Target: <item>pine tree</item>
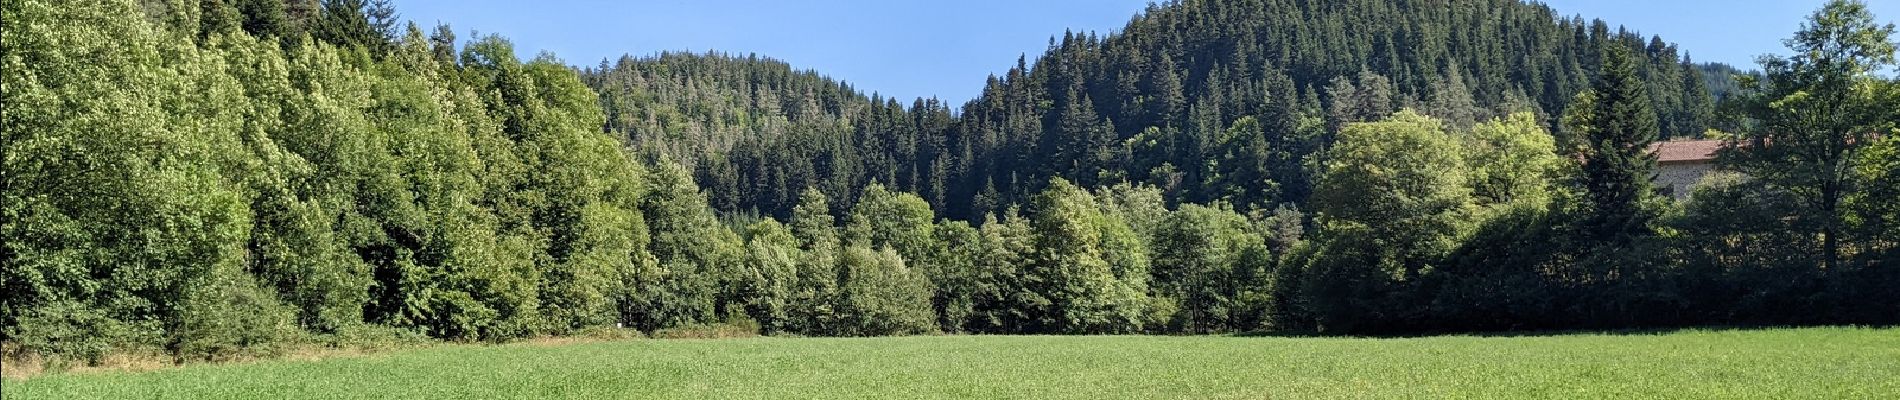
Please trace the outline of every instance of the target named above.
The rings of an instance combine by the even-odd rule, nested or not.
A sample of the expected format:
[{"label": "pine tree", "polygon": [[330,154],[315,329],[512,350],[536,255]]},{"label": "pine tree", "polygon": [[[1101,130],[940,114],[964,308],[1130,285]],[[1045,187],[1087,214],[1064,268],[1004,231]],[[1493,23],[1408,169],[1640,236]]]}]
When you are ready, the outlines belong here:
[{"label": "pine tree", "polygon": [[1608,46],[1601,56],[1603,65],[1587,100],[1572,103],[1568,124],[1575,137],[1580,140],[1582,168],[1579,185],[1587,195],[1588,217],[1582,222],[1585,234],[1602,243],[1629,243],[1633,238],[1651,233],[1650,221],[1658,215],[1651,203],[1655,196],[1651,183],[1655,173],[1656,157],[1649,149],[1659,136],[1656,113],[1651,109],[1645,84],[1638,79],[1635,61],[1629,49],[1619,46]]},{"label": "pine tree", "polygon": [[382,54],[389,49],[395,33],[397,16],[388,0],[322,0],[322,8],[312,33],[318,40],[346,47],[363,47],[375,54]]},{"label": "pine tree", "polygon": [[1462,74],[1455,66],[1443,78],[1436,78],[1430,83],[1431,91],[1424,112],[1446,122],[1448,128],[1455,130],[1465,130],[1475,124],[1484,112],[1477,107],[1470,90],[1466,85]]},{"label": "pine tree", "polygon": [[444,65],[454,65],[456,61],[456,36],[452,29],[448,24],[444,23],[436,26],[429,38],[431,45],[431,51],[436,61]]},{"label": "pine tree", "polygon": [[243,17],[242,28],[246,32],[259,37],[275,37],[287,42],[293,38],[301,37],[302,31],[292,24],[286,12],[286,5],[284,0],[237,0],[236,5],[237,10]]}]

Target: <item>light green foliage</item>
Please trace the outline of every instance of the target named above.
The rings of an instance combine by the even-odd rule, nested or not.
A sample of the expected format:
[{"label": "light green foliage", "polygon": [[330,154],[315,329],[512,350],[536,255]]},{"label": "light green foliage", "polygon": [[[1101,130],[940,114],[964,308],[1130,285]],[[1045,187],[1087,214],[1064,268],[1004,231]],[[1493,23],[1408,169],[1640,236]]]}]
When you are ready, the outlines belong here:
[{"label": "light green foliage", "polygon": [[[231,278],[230,273],[243,270],[250,217],[240,170],[249,160],[234,134],[242,124],[243,94],[239,85],[223,73],[228,66],[220,55],[171,38],[136,19],[119,18],[137,12],[130,4],[21,2],[5,5],[5,68],[0,77],[6,88],[4,139],[5,217],[0,229],[5,235],[4,267],[7,288],[3,337],[48,333],[55,337],[20,337],[21,342],[100,349],[109,345],[60,343],[120,340],[147,344],[185,339],[170,331],[167,339],[116,336],[109,332],[143,335],[153,333],[139,326],[171,326],[193,318],[221,318],[202,308],[178,307],[198,285]],[[66,326],[21,328],[20,322],[72,323]],[[62,318],[36,309],[50,306],[76,315]],[[88,329],[106,330],[95,337]]]},{"label": "light green foliage", "polygon": [[[1891,135],[1860,152],[1854,165],[1857,178],[1866,183],[1866,190],[1847,199],[1849,206],[1859,218],[1854,222],[1871,237],[1883,238],[1891,243],[1900,238],[1900,199],[1900,176],[1900,135]],[[1900,249],[1900,245],[1892,245],[1896,249]]]},{"label": "light green foliage", "polygon": [[305,332],[338,336],[370,323],[451,339],[504,339],[609,324],[625,319],[635,277],[654,268],[641,207],[646,172],[603,134],[596,97],[557,59],[518,64],[507,42],[492,37],[470,45],[463,65],[441,63],[432,44],[416,28],[374,53],[301,39],[256,39],[229,25],[198,25],[197,7],[162,7],[155,27],[131,1],[86,1],[70,4],[6,3],[6,20],[31,28],[6,30],[6,180],[4,337],[28,353],[97,357],[105,352],[157,347],[187,359],[269,352]]},{"label": "light green foliage", "polygon": [[874,250],[861,246],[847,246],[840,257],[840,268],[843,279],[840,285],[840,304],[841,322],[837,334],[848,336],[871,336],[916,334],[934,331],[937,326],[930,302],[932,290],[928,278],[918,271],[905,265],[903,258],[892,249]]},{"label": "light green foliage", "polygon": [[[545,242],[547,258],[537,259],[537,269],[541,274],[541,311],[553,330],[564,332],[587,326],[609,324],[627,317],[616,314],[616,306],[630,302],[633,291],[625,286],[660,262],[648,248],[646,218],[640,208],[646,193],[644,170],[620,149],[616,141],[595,132],[603,120],[592,94],[559,60],[544,56],[517,66],[506,42],[491,36],[469,46],[488,62],[474,74],[494,74],[488,85],[506,101],[490,108],[513,108],[502,113],[502,133],[514,141],[514,154],[531,173],[518,182],[516,190],[524,193],[516,205],[525,207],[529,223]],[[417,32],[410,54],[419,63],[427,63],[432,57]],[[728,252],[736,251],[736,238],[727,232],[707,237],[721,240]]]},{"label": "light green foliage", "polygon": [[[1445,249],[1456,230],[1455,221],[1473,202],[1463,150],[1457,139],[1445,132],[1438,121],[1406,110],[1383,121],[1352,124],[1342,131],[1330,154],[1326,168],[1316,187],[1314,200],[1321,224],[1329,228],[1365,229],[1373,235],[1362,239],[1390,243],[1395,256],[1421,258]],[[1405,271],[1386,271],[1402,280]]]},{"label": "light green foliage", "polygon": [[1139,331],[1148,317],[1147,280],[1149,268],[1145,245],[1119,214],[1107,213],[1088,192],[1058,178],[1034,200],[1035,209],[1031,224],[1036,234],[1035,258],[1023,273],[1026,287],[1046,298],[1047,304],[1026,304],[1035,329],[1074,333],[1099,333]]},{"label": "light green foliage", "polygon": [[[373,278],[370,320],[420,330],[436,337],[464,339],[513,337],[547,329],[538,308],[545,302],[533,291],[543,275],[530,267],[532,260],[518,253],[514,258],[495,257],[491,236],[496,228],[488,212],[476,204],[482,192],[481,161],[473,144],[482,120],[466,121],[455,117],[454,108],[474,106],[449,103],[449,99],[473,100],[472,96],[441,96],[457,88],[432,78],[436,73],[418,34],[412,33],[393,62],[372,66],[358,97],[363,102],[338,112],[338,118],[366,118],[357,139],[368,149],[343,149],[332,156],[344,159],[360,154],[371,155],[354,186],[365,189],[351,192],[364,214],[356,221],[353,247],[366,254]],[[508,266],[516,268],[502,281],[511,283],[499,297],[479,284],[475,272],[489,266]],[[535,252],[545,243],[537,236]]]},{"label": "light green foliage", "polygon": [[1184,398],[1203,399],[1343,399],[1439,397],[1468,399],[1787,398],[1890,398],[1900,393],[1900,352],[1893,329],[1813,328],[1770,330],[1696,331],[1628,335],[1606,334],[1506,337],[1455,336],[1379,339],[1240,337],[1151,337],[980,336],[620,341],[559,346],[445,346],[382,356],[193,367],[138,374],[73,374],[6,382],[8,398],[85,400],[99,398],[199,399],[210,395],[249,398],[328,398],[537,399],[552,396],[583,398],[895,398],[940,397],[1014,399]]},{"label": "light green foliage", "polygon": [[[965,224],[959,229],[933,223],[934,213],[926,201],[914,194],[890,192],[881,185],[873,183],[864,192],[850,212],[845,230],[849,244],[893,249],[904,259],[905,263],[930,282],[932,288],[931,303],[939,325],[943,331],[957,332],[970,313],[973,282],[971,278],[978,252],[976,231]],[[939,232],[961,236],[955,237],[940,237]]]},{"label": "light green foliage", "polygon": [[802,192],[798,205],[794,209],[789,229],[798,241],[801,257],[798,262],[789,302],[787,329],[799,333],[817,335],[832,332],[839,317],[837,306],[839,283],[839,254],[842,250],[834,218],[829,212],[829,202],[825,195],[815,189],[808,189]]},{"label": "light green foliage", "polygon": [[321,51],[316,49],[293,58],[268,43],[260,43],[246,36],[226,36],[221,38],[226,56],[237,68],[230,69],[251,99],[245,108],[245,125],[238,134],[257,161],[245,170],[252,195],[251,207],[255,213],[249,247],[259,282],[275,288],[297,311],[299,325],[325,333],[360,321],[368,284],[367,265],[351,253],[337,223],[354,202],[349,191],[336,189],[339,179],[317,170],[322,160],[336,160],[335,154],[315,148],[324,126],[341,131],[358,125],[320,120],[312,104],[299,99],[328,85],[312,85],[311,69],[317,58],[304,56]]},{"label": "light green foliage", "polygon": [[1119,183],[1097,189],[1095,195],[1106,211],[1120,215],[1142,238],[1146,242],[1154,241],[1168,216],[1169,212],[1164,195],[1157,187],[1138,184]]},{"label": "light green foliage", "polygon": [[795,322],[790,320],[792,307],[797,306],[794,296],[798,291],[800,263],[806,258],[798,240],[786,226],[771,219],[767,219],[753,224],[747,229],[746,256],[744,269],[738,274],[736,284],[747,315],[759,323],[765,334],[789,330],[795,327]]},{"label": "light green foliage", "polygon": [[1413,318],[1420,308],[1405,296],[1411,295],[1407,289],[1457,245],[1473,200],[1461,145],[1436,120],[1408,111],[1401,111],[1385,121],[1349,124],[1339,137],[1313,195],[1322,233],[1288,262],[1300,266],[1298,294],[1293,294],[1320,330],[1350,330],[1366,328],[1365,324],[1393,323]]},{"label": "light green foliage", "polygon": [[1490,206],[1514,203],[1541,204],[1552,200],[1553,182],[1559,182],[1565,163],[1555,152],[1554,138],[1536,119],[1535,115],[1527,112],[1518,112],[1501,119],[1494,119],[1474,125],[1465,137],[1473,196],[1480,205]]},{"label": "light green foliage", "polygon": [[934,273],[936,266],[929,262],[940,244],[934,237],[934,215],[927,202],[913,194],[888,191],[884,186],[874,183],[865,188],[856,205],[852,207],[846,221],[845,232],[846,243],[850,245],[893,249],[918,268]]},{"label": "light green foliage", "polygon": [[1019,215],[1014,206],[1005,210],[1000,218],[996,215],[988,215],[980,227],[981,237],[980,257],[972,278],[975,286],[973,293],[973,310],[966,328],[972,331],[993,333],[1024,331],[1031,318],[1031,311],[1047,307],[1049,299],[1041,294],[1030,290],[1025,272],[1030,269],[1036,253],[1034,232],[1026,219]]}]

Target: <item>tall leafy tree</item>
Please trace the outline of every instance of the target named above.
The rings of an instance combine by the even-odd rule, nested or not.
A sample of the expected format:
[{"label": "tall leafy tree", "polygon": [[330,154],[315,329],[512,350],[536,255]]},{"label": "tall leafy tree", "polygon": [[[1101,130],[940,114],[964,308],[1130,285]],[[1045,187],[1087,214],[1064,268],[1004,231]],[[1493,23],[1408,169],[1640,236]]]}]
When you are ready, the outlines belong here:
[{"label": "tall leafy tree", "polygon": [[[857,203],[851,210],[847,218],[845,230],[847,242],[857,245],[893,249],[914,264],[925,264],[939,244],[934,237],[934,215],[928,203],[914,194],[888,191],[882,184],[873,183],[865,188]],[[930,266],[912,265],[929,270]]]},{"label": "tall leafy tree", "polygon": [[976,312],[977,304],[984,289],[982,278],[986,271],[984,238],[978,229],[965,222],[947,220],[936,226],[935,235],[940,244],[931,258],[935,268],[928,273],[935,289],[932,300],[941,331],[948,333],[963,333]]},{"label": "tall leafy tree", "polygon": [[1253,329],[1251,307],[1243,303],[1243,295],[1258,288],[1267,266],[1264,262],[1270,259],[1264,238],[1256,232],[1251,221],[1223,205],[1214,206],[1184,205],[1181,209],[1167,216],[1153,245],[1156,250],[1153,265],[1153,291],[1176,304],[1169,328],[1185,332],[1227,332]]},{"label": "tall leafy tree", "polygon": [[966,326],[970,331],[990,333],[1024,332],[1034,310],[1045,304],[1049,300],[1040,293],[1031,291],[1026,273],[1035,254],[1035,235],[1027,220],[1021,217],[1013,206],[1000,214],[986,216],[983,224],[979,227],[981,234],[980,261],[974,272],[973,309]]},{"label": "tall leafy tree", "polygon": [[842,249],[835,218],[830,213],[828,198],[817,189],[806,189],[801,193],[798,205],[794,208],[789,225],[792,234],[798,241],[802,256],[798,262],[789,302],[787,329],[807,334],[831,334],[837,330],[839,285],[841,280],[839,259]]},{"label": "tall leafy tree", "polygon": [[[26,2],[2,5],[9,27],[31,26],[4,31],[6,69],[0,75],[6,89],[4,140],[4,247],[0,247],[6,285],[3,335],[31,350],[69,353],[96,360],[117,346],[190,351],[206,349],[212,344],[241,345],[240,337],[219,334],[244,325],[227,325],[250,312],[260,328],[276,326],[283,310],[272,296],[256,296],[255,282],[243,274],[250,213],[242,179],[248,156],[234,133],[242,128],[244,95],[219,53],[196,48],[191,38],[196,31],[170,32],[127,15],[140,15],[130,2],[85,2],[70,4]],[[269,306],[261,309],[240,307],[239,298]],[[124,90],[129,85],[148,90]]]},{"label": "tall leafy tree", "polygon": [[1759,78],[1743,77],[1744,92],[1736,97],[1745,114],[1760,123],[1757,131],[1733,142],[1722,161],[1781,190],[1789,190],[1804,200],[1794,214],[1808,223],[1822,239],[1823,267],[1832,268],[1839,264],[1843,229],[1846,219],[1842,207],[1843,201],[1864,188],[1852,170],[1854,157],[1882,134],[1890,132],[1897,122],[1892,112],[1900,105],[1882,91],[1894,79],[1880,74],[1896,65],[1895,25],[1877,23],[1864,1],[1835,0],[1810,16],[1799,33],[1784,42],[1794,53],[1792,57],[1764,56],[1760,60],[1764,75]]},{"label": "tall leafy tree", "polygon": [[840,311],[841,317],[839,334],[850,336],[868,336],[918,334],[933,331],[937,325],[930,305],[931,285],[922,273],[906,266],[901,256],[892,249],[876,250],[854,244],[845,248],[841,256]]},{"label": "tall leafy tree", "polygon": [[1411,297],[1414,286],[1452,250],[1465,227],[1461,222],[1473,201],[1463,152],[1459,142],[1436,120],[1404,109],[1385,121],[1349,124],[1329,154],[1326,168],[1315,187],[1314,198],[1321,234],[1287,261],[1300,268],[1281,280],[1296,280],[1293,296],[1301,307],[1291,312],[1300,316],[1276,326],[1306,326],[1321,331],[1357,331],[1398,329],[1421,318],[1422,307]]},{"label": "tall leafy tree", "polygon": [[1036,197],[1034,214],[1031,225],[1036,233],[1036,257],[1024,275],[1026,286],[1044,297],[1044,301],[1028,304],[1033,329],[1058,332],[1083,333],[1108,333],[1140,330],[1148,315],[1149,302],[1146,296],[1149,265],[1145,247],[1119,214],[1105,213],[1090,193],[1058,178],[1051,181],[1049,188]]},{"label": "tall leafy tree", "polygon": [[1473,126],[1465,136],[1474,195],[1482,205],[1498,205],[1515,203],[1544,204],[1552,199],[1553,182],[1560,182],[1566,173],[1564,160],[1557,154],[1553,136],[1537,122],[1535,115],[1527,112],[1513,113],[1505,118],[1493,119]]},{"label": "tall leafy tree", "polygon": [[740,261],[739,238],[718,221],[684,166],[669,163],[657,168],[650,191],[642,201],[640,208],[652,233],[650,248],[658,263],[657,273],[641,277],[637,283],[640,299],[633,308],[631,319],[643,330],[717,321],[740,311],[743,303],[727,291],[735,287],[726,284],[736,276],[730,269]]},{"label": "tall leafy tree", "polygon": [[786,331],[797,325],[791,318],[794,295],[798,281],[799,264],[804,257],[797,239],[786,226],[772,219],[766,219],[747,227],[746,259],[744,267],[734,282],[739,286],[739,299],[744,302],[745,313],[760,325],[763,332],[767,334]]}]

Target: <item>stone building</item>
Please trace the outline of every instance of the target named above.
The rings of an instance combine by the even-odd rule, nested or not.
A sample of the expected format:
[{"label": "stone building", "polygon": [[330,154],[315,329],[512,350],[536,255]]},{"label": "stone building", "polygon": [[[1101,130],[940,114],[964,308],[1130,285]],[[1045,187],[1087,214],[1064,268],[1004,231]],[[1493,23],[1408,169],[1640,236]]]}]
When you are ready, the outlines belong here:
[{"label": "stone building", "polygon": [[1693,186],[1714,171],[1715,152],[1721,147],[1723,140],[1674,140],[1654,143],[1651,148],[1657,157],[1657,173],[1654,184],[1663,193],[1679,201],[1687,198]]}]

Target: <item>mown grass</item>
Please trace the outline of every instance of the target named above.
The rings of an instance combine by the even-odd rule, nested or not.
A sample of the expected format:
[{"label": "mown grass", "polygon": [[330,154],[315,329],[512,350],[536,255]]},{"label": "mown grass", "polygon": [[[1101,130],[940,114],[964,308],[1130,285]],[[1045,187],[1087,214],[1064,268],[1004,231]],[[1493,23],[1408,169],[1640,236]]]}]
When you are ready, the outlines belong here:
[{"label": "mown grass", "polygon": [[5,382],[5,399],[429,398],[434,399],[650,398],[659,399],[716,398],[1009,398],[1034,399],[1173,398],[1213,399],[1396,398],[1723,398],[1900,399],[1900,329],[1809,328],[1801,329],[1690,331],[1656,334],[1592,334],[1516,337],[1457,336],[1385,339],[1366,338],[957,336],[880,338],[642,339],[594,343],[445,346],[386,354],[317,360],[193,366],[149,372],[58,374]]}]

